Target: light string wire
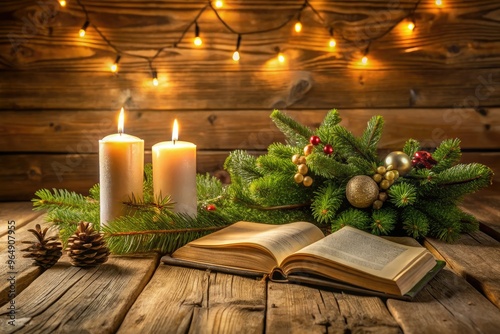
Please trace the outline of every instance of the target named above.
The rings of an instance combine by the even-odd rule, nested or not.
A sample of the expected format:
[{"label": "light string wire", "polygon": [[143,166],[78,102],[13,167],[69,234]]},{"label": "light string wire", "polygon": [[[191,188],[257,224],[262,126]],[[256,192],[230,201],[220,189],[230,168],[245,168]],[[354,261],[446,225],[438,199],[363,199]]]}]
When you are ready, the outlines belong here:
[{"label": "light string wire", "polygon": [[[318,19],[321,25],[326,28],[330,37],[334,38],[334,31],[344,41],[350,43],[355,43],[359,41],[345,37],[341,30],[337,29],[333,25],[328,25],[321,15],[308,0],[305,0],[296,13],[281,23],[273,27],[264,29],[248,31],[239,31],[230,26],[221,16],[210,0],[198,12],[181,33],[178,39],[170,45],[163,46],[157,49],[153,56],[147,56],[139,55],[125,51],[118,47],[108,38],[104,34],[97,25],[91,23],[89,12],[81,0],[76,0],[85,16],[85,21],[84,26],[88,26],[90,22],[92,28],[95,30],[104,43],[114,51],[117,55],[115,65],[124,56],[145,60],[148,64],[149,70],[153,78],[157,80],[157,73],[153,63],[161,54],[164,50],[173,48],[182,49],[194,49],[179,46],[193,25],[198,26],[198,20],[207,9],[211,9],[219,21],[229,32],[238,36],[236,51],[238,51],[241,43],[242,36],[247,35],[263,34],[280,30],[286,26],[293,20],[301,21],[302,12],[308,7]],[[389,33],[401,22],[411,17],[413,22],[415,22],[414,14],[422,0],[417,0],[413,8],[409,10],[407,15],[403,16],[392,26],[375,38],[366,39],[366,45],[363,52],[364,57],[368,54],[372,42],[385,36]],[[280,48],[276,47],[277,52],[281,54]]]}]

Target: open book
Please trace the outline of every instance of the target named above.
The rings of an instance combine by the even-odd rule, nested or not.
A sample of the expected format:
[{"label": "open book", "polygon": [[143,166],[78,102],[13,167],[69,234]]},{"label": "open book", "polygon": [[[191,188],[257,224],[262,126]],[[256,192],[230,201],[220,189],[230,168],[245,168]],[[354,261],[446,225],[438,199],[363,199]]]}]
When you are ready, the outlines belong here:
[{"label": "open book", "polygon": [[407,294],[410,300],[417,291],[413,291],[415,287],[422,288],[445,264],[435,260],[431,253],[421,246],[412,246],[388,240],[347,226],[325,237],[322,231],[315,225],[305,222],[298,222],[281,225],[274,225],[246,222],[238,222],[228,227],[193,241],[180,248],[171,255],[162,258],[164,263],[211,269],[239,274],[269,275],[272,280],[319,285],[336,288],[352,287],[351,291],[364,292],[366,288],[372,291],[401,297]]}]

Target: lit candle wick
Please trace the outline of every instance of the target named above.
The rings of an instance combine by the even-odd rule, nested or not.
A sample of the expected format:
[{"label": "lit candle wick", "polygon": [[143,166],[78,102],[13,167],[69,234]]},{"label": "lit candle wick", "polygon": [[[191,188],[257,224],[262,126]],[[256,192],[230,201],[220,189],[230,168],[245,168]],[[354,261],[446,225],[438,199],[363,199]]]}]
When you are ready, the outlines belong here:
[{"label": "lit candle wick", "polygon": [[118,132],[121,136],[124,131],[124,110],[122,106],[119,116],[118,121]]},{"label": "lit candle wick", "polygon": [[178,129],[178,123],[176,118],[174,121],[172,135],[172,141],[175,146],[176,142],[177,141],[179,136],[178,135],[179,130]]}]

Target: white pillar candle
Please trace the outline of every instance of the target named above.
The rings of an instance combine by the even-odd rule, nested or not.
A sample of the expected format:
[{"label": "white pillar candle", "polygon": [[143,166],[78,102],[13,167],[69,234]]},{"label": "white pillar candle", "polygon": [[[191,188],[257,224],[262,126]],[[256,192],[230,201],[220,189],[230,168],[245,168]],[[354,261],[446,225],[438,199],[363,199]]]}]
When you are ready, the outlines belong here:
[{"label": "white pillar candle", "polygon": [[166,141],[155,144],[152,148],[153,180],[154,194],[156,199],[170,196],[173,203],[174,201],[174,212],[187,214],[193,217],[197,214],[196,166],[196,145],[192,143],[178,140],[178,123],[175,119],[172,136],[172,141]]},{"label": "white pillar candle", "polygon": [[110,221],[120,216],[130,213],[124,202],[129,201],[133,196],[142,200],[143,194],[144,152],[144,141],[136,137],[123,133],[124,125],[124,112],[122,107],[120,114],[118,125],[118,133],[106,136],[99,143],[99,164],[100,186],[100,221],[101,225],[105,225]]}]

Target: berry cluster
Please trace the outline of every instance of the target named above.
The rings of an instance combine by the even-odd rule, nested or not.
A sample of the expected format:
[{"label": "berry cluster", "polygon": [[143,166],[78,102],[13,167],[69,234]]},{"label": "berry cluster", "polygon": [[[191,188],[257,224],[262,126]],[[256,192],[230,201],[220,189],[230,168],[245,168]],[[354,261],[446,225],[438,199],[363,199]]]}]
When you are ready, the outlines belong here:
[{"label": "berry cluster", "polygon": [[431,169],[435,164],[436,166],[437,162],[432,156],[430,152],[425,151],[417,151],[414,155],[412,159],[412,166],[416,168],[422,168]]},{"label": "berry cluster", "polygon": [[386,166],[380,166],[376,169],[376,173],[372,177],[374,181],[378,184],[379,188],[379,192],[378,199],[373,202],[373,208],[377,210],[381,208],[383,204],[388,198],[387,192],[386,192],[399,176],[398,170],[394,169],[392,165]]},{"label": "berry cluster", "polygon": [[[304,155],[297,154],[292,157],[292,161],[296,166],[297,164],[298,172],[295,174],[294,179],[296,183],[301,183],[307,187],[311,186],[314,180],[309,176],[307,176],[308,170],[306,163],[306,156],[310,155],[314,150],[315,146],[319,145],[321,142],[320,136],[312,135],[309,141],[310,143],[305,146],[303,150],[304,151]],[[328,155],[330,155],[334,152],[332,145],[326,144],[323,149],[323,152]]]}]

